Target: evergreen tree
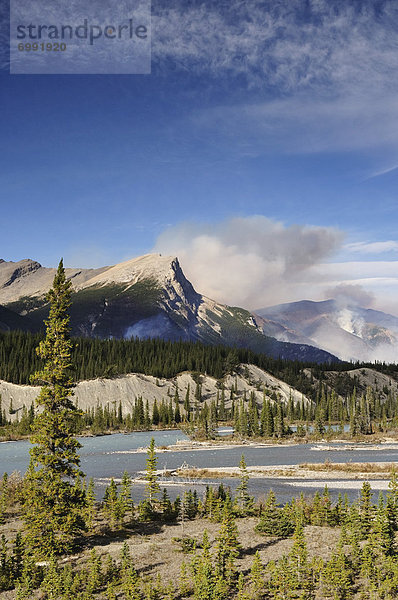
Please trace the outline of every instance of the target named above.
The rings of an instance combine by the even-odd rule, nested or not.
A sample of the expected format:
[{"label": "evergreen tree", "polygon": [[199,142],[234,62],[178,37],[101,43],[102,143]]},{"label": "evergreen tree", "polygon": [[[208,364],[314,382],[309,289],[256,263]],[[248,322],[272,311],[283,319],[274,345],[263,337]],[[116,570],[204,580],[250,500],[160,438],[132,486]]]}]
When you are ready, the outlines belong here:
[{"label": "evergreen tree", "polygon": [[274,420],[271,406],[269,400],[264,398],[263,406],[261,411],[260,420],[260,434],[266,437],[272,437],[274,433]]},{"label": "evergreen tree", "polygon": [[352,593],[353,575],[351,566],[341,547],[337,551],[333,553],[331,558],[323,570],[322,575],[323,589],[333,597],[333,599],[345,600],[352,597]]},{"label": "evergreen tree", "polygon": [[200,557],[195,557],[191,564],[191,569],[193,577],[194,596],[194,600],[215,600],[214,593],[216,583],[216,579],[210,553],[210,546],[207,531],[206,529],[203,534],[202,547],[203,549]]},{"label": "evergreen tree", "polygon": [[274,430],[276,437],[280,438],[284,436],[286,432],[284,421],[283,408],[280,402],[277,405],[277,410],[276,414]]},{"label": "evergreen tree", "polygon": [[223,579],[230,583],[234,577],[235,573],[235,560],[238,556],[241,548],[238,539],[237,529],[231,508],[226,501],[224,505],[223,518],[220,530],[217,536],[215,546],[216,554],[215,558],[217,574]]},{"label": "evergreen tree", "polygon": [[161,507],[162,517],[165,521],[169,521],[173,519],[175,516],[175,511],[173,510],[173,506],[171,502],[166,488],[164,488],[163,491],[161,501]]},{"label": "evergreen tree", "polygon": [[104,498],[104,511],[109,520],[111,528],[112,526],[113,528],[116,523],[121,524],[121,508],[119,499],[118,495],[117,486],[113,478],[112,478],[109,486],[106,488]]},{"label": "evergreen tree", "polygon": [[371,499],[373,494],[369,482],[365,481],[362,486],[360,497],[360,525],[362,534],[365,539],[371,528],[373,518],[374,510]]},{"label": "evergreen tree", "polygon": [[304,587],[309,575],[308,560],[307,548],[302,524],[298,521],[294,533],[294,543],[289,555],[289,563],[292,576],[292,585],[296,588],[300,589]]},{"label": "evergreen tree", "polygon": [[157,496],[160,492],[160,488],[158,482],[157,471],[156,473],[157,459],[155,452],[155,442],[152,436],[147,452],[148,456],[146,460],[146,478],[147,482],[145,488],[147,498],[152,509],[154,508],[154,504]]},{"label": "evergreen tree", "polygon": [[395,536],[394,537],[393,517],[390,513],[388,505],[384,507],[384,498],[382,492],[380,492],[379,501],[374,522],[373,523],[371,535],[374,539],[375,546],[377,546],[379,552],[384,555],[389,555],[393,553]]},{"label": "evergreen tree", "polygon": [[260,600],[265,583],[264,578],[264,569],[260,557],[259,552],[257,551],[254,558],[251,568],[250,573],[251,591],[250,598],[253,600]]},{"label": "evergreen tree", "polygon": [[154,425],[158,425],[160,420],[160,414],[156,398],[155,398],[152,411],[152,424]]},{"label": "evergreen tree", "polygon": [[129,515],[132,516],[133,502],[131,496],[131,479],[127,471],[124,471],[121,483],[121,488],[119,496],[119,500],[121,520],[123,521],[124,518]]},{"label": "evergreen tree", "polygon": [[394,467],[391,472],[389,486],[388,484],[389,491],[387,495],[387,499],[391,517],[392,517],[392,524],[394,529],[398,531],[398,473]]},{"label": "evergreen tree", "polygon": [[191,410],[190,399],[190,384],[188,384],[185,396],[184,404],[185,416],[186,421],[189,421],[190,419]]},{"label": "evergreen tree", "polygon": [[249,475],[245,461],[243,453],[239,464],[240,474],[240,483],[237,489],[237,493],[235,502],[241,511],[246,512],[252,508],[254,503],[254,499],[249,495],[248,491],[248,487]]},{"label": "evergreen tree", "polygon": [[261,513],[260,521],[254,529],[259,532],[269,536],[286,537],[291,536],[294,531],[294,525],[286,510],[277,508],[276,499],[274,492],[270,490],[267,496],[265,505]]},{"label": "evergreen tree", "polygon": [[89,531],[93,526],[94,517],[95,513],[95,502],[94,481],[91,476],[87,489],[86,494],[86,524]]},{"label": "evergreen tree", "polygon": [[39,345],[37,353],[44,361],[44,368],[35,374],[32,381],[42,383],[43,387],[35,403],[43,410],[35,417],[31,442],[36,445],[30,450],[31,457],[29,468],[25,477],[23,505],[26,536],[28,545],[41,557],[70,550],[75,536],[85,529],[84,517],[85,492],[74,485],[76,478],[80,477],[78,449],[82,446],[73,436],[75,421],[78,413],[70,397],[72,393],[72,383],[69,373],[71,362],[71,348],[68,310],[71,303],[71,283],[66,278],[62,260],[61,259],[52,287],[47,296],[50,306],[49,316],[46,322],[46,337]]},{"label": "evergreen tree", "polygon": [[41,587],[41,588],[46,594],[47,600],[57,600],[61,596],[62,590],[62,580],[55,557],[51,556]]}]

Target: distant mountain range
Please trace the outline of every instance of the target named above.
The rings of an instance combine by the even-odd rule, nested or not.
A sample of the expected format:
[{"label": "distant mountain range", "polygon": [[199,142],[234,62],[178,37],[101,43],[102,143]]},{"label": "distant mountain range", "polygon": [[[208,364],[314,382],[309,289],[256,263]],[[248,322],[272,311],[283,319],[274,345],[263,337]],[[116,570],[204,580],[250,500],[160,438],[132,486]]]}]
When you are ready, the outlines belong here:
[{"label": "distant mountain range", "polygon": [[[66,274],[73,284],[72,306],[70,310],[73,335],[104,338],[149,337],[159,337],[170,340],[197,340],[206,343],[244,347],[276,357],[297,360],[323,362],[335,360],[333,355],[302,340],[276,340],[277,335],[282,335],[285,326],[276,324],[270,334],[265,329],[266,320],[244,309],[220,304],[198,293],[184,275],[177,258],[150,254],[112,266],[95,269],[66,269]],[[17,262],[0,261],[0,331],[18,329],[37,331],[43,327],[43,319],[49,314],[45,296],[53,281],[56,269],[43,267],[36,261],[27,259]]]},{"label": "distant mountain range", "polygon": [[345,360],[361,360],[365,361],[384,360],[388,362],[398,362],[398,318],[380,311],[360,307],[356,305],[331,299],[323,302],[302,301],[278,305],[256,310],[256,314],[264,320],[257,320],[265,335],[270,335],[279,340],[313,345],[332,353]]},{"label": "distant mountain range", "polygon": [[[304,301],[282,304],[257,310],[253,313],[241,308],[218,303],[198,293],[185,276],[176,257],[150,254],[112,266],[95,269],[66,269],[66,273],[73,285],[73,303],[70,310],[73,335],[102,338],[155,337],[171,340],[197,340],[205,343],[233,345],[244,347],[276,357],[321,362],[333,360],[336,356],[344,360],[384,360],[395,363],[398,358],[398,318],[386,313],[331,299],[322,302]],[[45,268],[35,261],[27,259],[17,262],[0,261],[0,331],[14,330],[39,331],[48,312],[45,296],[52,283],[56,268]]]}]

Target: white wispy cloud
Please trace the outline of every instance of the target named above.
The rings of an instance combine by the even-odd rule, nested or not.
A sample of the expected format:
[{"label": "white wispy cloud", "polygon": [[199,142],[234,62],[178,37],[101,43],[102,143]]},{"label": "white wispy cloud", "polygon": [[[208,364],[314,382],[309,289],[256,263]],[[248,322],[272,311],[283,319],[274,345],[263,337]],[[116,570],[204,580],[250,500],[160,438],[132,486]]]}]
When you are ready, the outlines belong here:
[{"label": "white wispy cloud", "polygon": [[385,175],[392,172],[397,170],[398,168],[398,164],[394,164],[393,166],[385,167],[377,170],[366,177],[366,179],[370,179]]},{"label": "white wispy cloud", "polygon": [[198,130],[212,132],[220,140],[228,142],[237,137],[240,141],[235,147],[237,151],[257,148],[261,152],[273,153],[277,152],[298,154],[354,150],[366,150],[383,147],[393,148],[398,145],[398,139],[395,131],[390,124],[398,120],[398,105],[395,98],[377,97],[347,96],[331,101],[301,94],[283,100],[271,101],[256,104],[233,106],[225,106],[199,111],[191,118]]},{"label": "white wispy cloud", "polygon": [[370,242],[356,242],[345,245],[345,249],[352,252],[363,254],[380,254],[388,252],[398,252],[398,241],[392,240],[386,240],[388,241]]},{"label": "white wispy cloud", "polygon": [[232,0],[227,3],[205,2],[189,5],[181,0],[153,6],[153,59],[174,61],[176,68],[229,76],[244,74],[252,84],[266,83],[287,91],[319,85],[327,94],[330,82],[339,87],[365,84],[367,88],[387,85],[386,79],[398,62],[396,49],[397,33],[394,26],[398,13],[396,2],[392,0],[383,3],[377,10],[372,0],[341,1],[317,0],[281,0],[270,2]]},{"label": "white wispy cloud", "polygon": [[[283,0],[267,3],[254,1],[249,3],[233,0],[227,4],[208,2],[188,7],[182,2],[172,3],[162,10],[156,10],[153,19],[153,55],[160,72],[169,73],[170,65],[196,77],[202,75],[205,89],[212,77],[216,90],[228,81],[227,101],[217,106],[205,103],[204,108],[191,116],[198,131],[212,133],[215,144],[242,156],[254,156],[266,152],[302,153],[382,148],[386,151],[381,161],[386,164],[389,155],[398,148],[397,130],[394,124],[398,122],[398,105],[396,100],[398,91],[398,33],[394,24],[398,19],[398,5],[392,0],[388,0],[377,6],[370,0],[343,1],[315,0]],[[379,166],[374,173],[390,170]]]}]

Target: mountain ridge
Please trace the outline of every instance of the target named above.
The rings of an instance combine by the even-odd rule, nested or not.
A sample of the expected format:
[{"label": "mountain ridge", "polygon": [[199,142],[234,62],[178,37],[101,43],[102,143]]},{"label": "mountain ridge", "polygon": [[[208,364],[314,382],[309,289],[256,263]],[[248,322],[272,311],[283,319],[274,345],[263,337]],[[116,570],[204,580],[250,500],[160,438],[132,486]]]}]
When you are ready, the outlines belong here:
[{"label": "mountain ridge", "polygon": [[[72,305],[70,310],[72,335],[105,338],[144,337],[158,337],[174,341],[181,339],[249,348],[257,352],[264,352],[272,356],[295,360],[307,360],[317,362],[334,361],[335,357],[331,354],[305,344],[296,345],[279,341],[264,334],[254,315],[242,308],[229,306],[216,302],[197,292],[184,274],[177,257],[148,254],[119,264],[95,269],[66,269],[66,274],[73,286]],[[15,263],[0,263],[0,304],[22,317],[29,317],[33,328],[40,329],[48,311],[45,296],[52,283],[56,269],[44,267],[29,259]]]},{"label": "mountain ridge", "polygon": [[275,333],[275,337],[280,340],[291,341],[304,341],[337,355],[344,360],[384,360],[397,362],[398,356],[398,318],[378,310],[361,307],[354,302],[330,299],[318,302],[309,300],[280,304],[254,311],[264,320],[262,324],[263,332],[268,335],[271,330],[269,322],[276,321],[280,326],[280,331]]}]

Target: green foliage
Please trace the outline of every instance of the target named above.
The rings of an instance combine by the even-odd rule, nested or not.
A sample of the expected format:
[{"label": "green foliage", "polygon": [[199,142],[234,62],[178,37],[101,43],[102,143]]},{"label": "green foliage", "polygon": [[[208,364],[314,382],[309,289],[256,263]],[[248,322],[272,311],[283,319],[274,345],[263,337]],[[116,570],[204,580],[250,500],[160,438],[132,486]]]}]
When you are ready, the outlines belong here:
[{"label": "green foliage", "polygon": [[293,534],[295,526],[292,518],[287,508],[279,508],[276,503],[275,495],[271,489],[267,496],[266,502],[261,513],[260,520],[255,529],[260,533],[268,536],[283,537],[289,537]]},{"label": "green foliage", "polygon": [[260,556],[257,550],[251,567],[250,574],[250,596],[251,600],[260,600],[262,597],[265,584],[264,575],[264,568],[261,561]]},{"label": "green foliage", "polygon": [[[360,600],[392,600],[398,596],[398,567],[395,544],[392,496],[395,484],[394,474],[387,500],[380,494],[376,508],[371,501],[372,491],[369,485],[364,486],[359,500],[350,506],[341,497],[332,505],[327,488],[313,498],[297,498],[282,508],[278,506],[271,491],[262,512],[277,516],[276,522],[285,517],[296,524],[291,549],[276,562],[271,561],[263,567],[259,551],[255,553],[250,570],[238,572],[240,547],[233,512],[234,504],[227,488],[221,485],[216,489],[208,488],[202,502],[193,491],[185,493],[182,504],[184,511],[204,517],[214,510],[221,515],[221,526],[212,547],[205,530],[201,545],[188,535],[172,540],[186,553],[192,556],[189,567],[183,565],[178,586],[135,570],[128,542],[124,543],[117,564],[108,554],[103,561],[97,549],[93,549],[88,556],[64,565],[53,554],[39,566],[19,534],[10,544],[3,535],[0,545],[0,591],[16,589],[9,595],[19,600],[34,598],[65,600],[121,599],[126,600],[238,600],[348,600],[354,597]],[[310,559],[307,552],[304,525],[313,522],[316,514],[321,527],[343,524],[339,543],[325,563],[318,557]],[[105,499],[117,508],[123,496],[129,504],[130,478],[125,472],[122,486],[111,482]],[[172,504],[164,491],[156,512],[152,510],[149,500],[144,501],[159,526],[163,527],[164,514],[168,511],[178,514],[178,503]],[[361,519],[370,525],[361,530]],[[83,483],[76,481],[76,487],[81,488]],[[321,541],[324,533],[319,530],[319,537]],[[94,504],[94,513],[99,508]]]},{"label": "green foliage", "polygon": [[370,531],[372,523],[374,516],[374,508],[371,501],[372,497],[372,491],[369,482],[364,482],[362,486],[360,497],[360,525],[362,536],[365,538]]},{"label": "green foliage", "polygon": [[248,490],[249,473],[248,472],[244,456],[242,453],[241,459],[239,464],[240,474],[240,483],[237,489],[237,494],[235,500],[235,505],[239,510],[243,514],[248,514],[253,511],[254,503],[254,498],[249,495]]},{"label": "green foliage", "polygon": [[232,509],[229,503],[224,503],[223,518],[219,532],[216,539],[215,548],[215,559],[216,571],[219,576],[231,583],[236,573],[235,566],[235,560],[239,555],[241,548],[238,538],[238,534],[236,524],[233,516]]},{"label": "green foliage", "polygon": [[158,481],[157,470],[156,468],[157,464],[157,459],[155,451],[155,442],[152,436],[147,452],[146,467],[146,480],[145,491],[146,497],[150,505],[153,509],[156,503],[158,494],[160,493],[160,489]]},{"label": "green foliage", "polygon": [[195,551],[197,547],[197,542],[195,538],[187,537],[173,537],[172,539],[173,543],[177,544],[179,547],[179,549],[182,553],[187,554],[191,553]]},{"label": "green foliage", "polygon": [[84,528],[85,491],[73,484],[80,475],[78,449],[82,446],[73,436],[74,425],[78,413],[71,400],[72,390],[72,381],[69,374],[71,347],[69,336],[70,281],[66,280],[64,268],[61,259],[52,287],[47,296],[50,306],[49,318],[46,322],[46,337],[39,345],[37,352],[44,362],[43,369],[35,374],[33,381],[42,383],[42,388],[36,402],[41,411],[35,417],[31,440],[34,446],[30,451],[31,457],[29,467],[25,478],[23,502],[25,527],[27,544],[40,556],[50,556],[54,553],[59,554],[70,550],[74,539]]},{"label": "green foliage", "polygon": [[322,586],[327,598],[337,598],[340,600],[346,600],[352,597],[353,593],[352,585],[353,583],[353,574],[349,559],[345,556],[343,549],[340,547],[337,551],[333,553],[331,558],[325,566],[322,572]]},{"label": "green foliage", "polygon": [[104,509],[104,513],[108,520],[110,527],[113,528],[116,524],[120,525],[122,520],[122,516],[121,505],[118,494],[117,485],[112,477],[110,482],[105,491],[103,503]]}]

